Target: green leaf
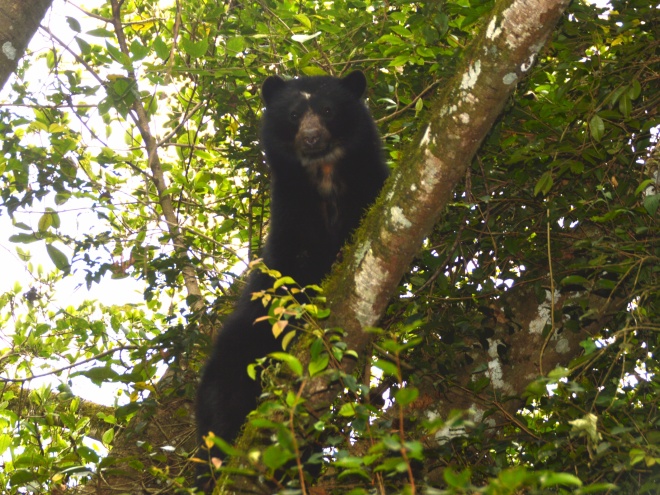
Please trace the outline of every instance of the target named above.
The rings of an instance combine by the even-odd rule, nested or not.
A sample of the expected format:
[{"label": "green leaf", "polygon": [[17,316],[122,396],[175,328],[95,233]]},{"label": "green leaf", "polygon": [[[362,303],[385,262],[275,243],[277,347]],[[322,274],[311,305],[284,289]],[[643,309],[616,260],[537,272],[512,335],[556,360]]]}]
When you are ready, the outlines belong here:
[{"label": "green leaf", "polygon": [[399,55],[394,58],[389,64],[390,66],[395,67],[401,67],[405,65],[409,62],[411,61],[411,57],[408,53],[404,55]]},{"label": "green leaf", "polygon": [[240,36],[230,38],[227,42],[227,48],[228,52],[232,55],[237,55],[244,50],[246,46],[245,39]]},{"label": "green leaf", "polygon": [[629,452],[629,457],[631,466],[632,465],[634,465],[644,460],[645,456],[646,456],[646,452],[643,450],[635,448],[632,448]]},{"label": "green leaf", "polygon": [[580,341],[579,345],[585,350],[585,355],[589,355],[595,352],[599,349],[594,340],[590,338]]},{"label": "green leaf", "polygon": [[387,34],[382,36],[376,41],[379,43],[383,43],[389,45],[402,45],[406,43],[404,40],[397,36],[389,34]]},{"label": "green leaf", "polygon": [[221,438],[214,435],[211,438],[213,444],[219,448],[225,453],[232,456],[241,454],[241,451]]},{"label": "green leaf", "polygon": [[356,412],[354,403],[343,403],[339,411],[339,415],[342,417],[351,417],[355,416]]},{"label": "green leaf", "polygon": [[295,14],[293,17],[297,20],[304,26],[308,29],[312,29],[312,25],[310,20],[306,15],[302,14]]},{"label": "green leaf", "polygon": [[91,448],[83,445],[78,447],[77,450],[78,455],[80,455],[82,461],[86,462],[97,463],[99,462],[99,455]]},{"label": "green leaf", "polygon": [[625,86],[620,86],[611,92],[606,99],[607,104],[612,105],[614,105],[618,100],[623,92],[627,90]]},{"label": "green leaf", "polygon": [[544,397],[548,392],[546,385],[544,380],[535,380],[528,384],[525,388],[525,393],[533,397]]},{"label": "green leaf", "polygon": [[294,279],[288,276],[284,276],[276,280],[272,288],[277,289],[284,285],[296,285],[296,283]]},{"label": "green leaf", "polygon": [[106,446],[110,446],[114,438],[114,428],[110,428],[103,433],[102,438],[102,443]]},{"label": "green leaf", "polygon": [[642,88],[640,83],[638,79],[634,79],[631,85],[628,89],[627,93],[631,100],[635,100],[640,96]]},{"label": "green leaf", "polygon": [[9,485],[19,488],[24,488],[27,483],[33,481],[38,480],[37,473],[31,470],[19,469],[14,471],[11,475],[9,479]]},{"label": "green leaf", "polygon": [[526,482],[530,478],[530,474],[524,467],[513,467],[515,468],[506,469],[498,474],[498,479],[504,487],[513,492],[514,492]]},{"label": "green leaf", "polygon": [[12,442],[12,436],[11,436],[7,434],[0,434],[0,456],[8,449]]},{"label": "green leaf", "polygon": [[345,356],[350,357],[357,360],[359,357],[358,353],[354,350],[348,349],[350,350],[346,350],[344,353]]},{"label": "green leaf", "polygon": [[208,47],[208,41],[205,39],[195,42],[185,37],[181,39],[180,45],[187,54],[194,58],[202,58],[206,54]]},{"label": "green leaf", "polygon": [[315,360],[310,362],[308,367],[309,375],[314,376],[319,373],[326,369],[329,363],[329,355],[326,353],[324,353],[319,356],[319,358]]},{"label": "green leaf", "polygon": [[584,163],[580,161],[574,160],[570,160],[568,161],[569,167],[571,172],[575,174],[582,174],[584,171]]},{"label": "green leaf", "polygon": [[423,109],[424,103],[422,98],[419,98],[416,103],[415,106],[415,113],[417,116],[422,109]]},{"label": "green leaf", "polygon": [[305,67],[301,69],[303,73],[308,76],[319,76],[328,75],[326,71],[319,67],[311,65]]},{"label": "green leaf", "polygon": [[559,380],[563,378],[568,377],[570,374],[570,370],[567,368],[560,366],[556,366],[556,367],[549,371],[547,375],[551,380]]},{"label": "green leaf", "polygon": [[333,465],[344,468],[358,468],[364,465],[364,460],[360,457],[346,456],[336,460]]},{"label": "green leaf", "polygon": [[86,32],[88,33],[86,34],[97,37],[101,37],[114,38],[114,32],[111,31],[104,28],[97,28],[99,29],[94,29]]},{"label": "green leaf", "polygon": [[541,487],[544,488],[552,486],[561,485],[566,485],[579,487],[582,486],[582,482],[579,478],[572,474],[568,473],[563,473],[551,472],[545,474],[541,476]]},{"label": "green leaf", "polygon": [[10,236],[8,240],[14,243],[21,243],[26,244],[34,242],[42,239],[34,233],[28,234],[20,233]]},{"label": "green leaf", "polygon": [[600,142],[604,134],[604,123],[601,117],[595,114],[589,122],[589,127],[592,138],[597,142]]},{"label": "green leaf", "polygon": [[270,357],[279,361],[286,363],[293,372],[298,376],[302,376],[303,372],[303,367],[301,362],[294,356],[290,354],[282,352],[276,352],[269,354],[269,358]]},{"label": "green leaf", "polygon": [[560,285],[565,286],[577,285],[585,287],[591,287],[591,282],[584,277],[577,275],[571,275],[564,278],[560,281]]},{"label": "green leaf", "polygon": [[265,465],[270,469],[275,470],[281,467],[294,457],[292,453],[284,449],[278,445],[271,445],[263,452],[263,456],[262,458]]},{"label": "green leaf", "polygon": [[133,56],[132,59],[135,61],[141,60],[146,57],[149,52],[149,48],[141,44],[139,40],[136,39],[132,41],[130,47],[130,51]]},{"label": "green leaf", "polygon": [[68,128],[60,124],[56,123],[53,123],[48,126],[48,132],[52,134],[65,132],[69,129]]},{"label": "green leaf", "polygon": [[75,18],[67,16],[66,21],[71,29],[76,32],[79,33],[81,32],[81,27],[79,22]]},{"label": "green leaf", "polygon": [[398,377],[399,374],[397,366],[389,361],[383,359],[379,359],[372,364],[376,367],[380,369],[387,375],[395,377],[399,378]]},{"label": "green leaf", "polygon": [[250,363],[247,367],[247,373],[249,377],[253,380],[257,380],[257,367],[254,363]]},{"label": "green leaf", "polygon": [[450,487],[459,488],[468,488],[470,480],[471,475],[469,470],[467,469],[460,472],[456,472],[451,468],[445,468],[443,472],[443,476],[445,481]]},{"label": "green leaf", "polygon": [[108,366],[101,366],[97,367],[94,367],[87,370],[77,372],[71,375],[80,375],[88,377],[95,384],[99,385],[103,382],[108,381],[117,381],[118,377],[119,377],[118,373]]},{"label": "green leaf", "polygon": [[411,38],[412,36],[412,32],[408,29],[402,26],[398,25],[392,25],[394,26],[390,26],[390,30],[395,33],[405,38]]},{"label": "green leaf", "polygon": [[632,103],[630,97],[627,93],[623,93],[619,100],[619,108],[620,112],[625,116],[623,117],[629,118],[632,110]]},{"label": "green leaf", "polygon": [[120,51],[120,49],[116,47],[107,41],[106,42],[106,48],[111,57],[116,61],[126,67],[130,67],[130,61],[126,55]]},{"label": "green leaf", "polygon": [[553,185],[553,179],[551,171],[546,171],[537,182],[534,189],[534,196],[541,194],[545,196],[551,189]]},{"label": "green leaf", "polygon": [[54,201],[55,201],[55,204],[59,206],[64,204],[70,199],[71,195],[70,193],[66,192],[59,192],[57,193],[56,193]]},{"label": "green leaf", "polygon": [[53,221],[52,217],[50,213],[46,212],[40,218],[38,222],[38,228],[39,232],[44,233],[53,225]]},{"label": "green leaf", "polygon": [[413,387],[406,387],[398,390],[395,394],[395,399],[399,406],[405,407],[413,402],[418,398],[419,392],[417,388]]},{"label": "green leaf", "polygon": [[634,195],[638,195],[647,189],[651,186],[655,184],[655,179],[647,179],[640,183],[639,185],[636,189]]},{"label": "green leaf", "polygon": [[649,215],[654,216],[656,213],[660,204],[660,192],[659,194],[648,195],[644,198],[643,205]]},{"label": "green leaf", "polygon": [[286,350],[289,346],[296,334],[296,333],[295,329],[294,331],[290,331],[285,334],[281,341],[282,349]]},{"label": "green leaf", "polygon": [[77,37],[76,36],[75,40],[78,45],[80,49],[82,54],[87,55],[91,54],[91,46],[88,42],[81,38]]},{"label": "green leaf", "polygon": [[44,466],[48,464],[47,460],[44,456],[33,451],[22,454],[14,460],[14,465],[18,467],[27,467]]},{"label": "green leaf", "polygon": [[67,273],[70,269],[70,265],[67,256],[54,246],[51,244],[47,244],[46,247],[47,252],[50,258],[58,269]]},{"label": "green leaf", "polygon": [[589,218],[593,221],[599,223],[604,223],[609,222],[615,219],[622,214],[629,212],[625,209],[615,209],[608,211],[605,215],[599,216],[596,215]]},{"label": "green leaf", "polygon": [[574,492],[577,495],[581,495],[593,493],[602,493],[616,492],[619,488],[616,484],[610,483],[595,483],[587,486],[584,486]]},{"label": "green leaf", "polygon": [[157,36],[154,40],[152,46],[158,57],[164,60],[168,60],[170,53],[170,49],[160,36]]}]

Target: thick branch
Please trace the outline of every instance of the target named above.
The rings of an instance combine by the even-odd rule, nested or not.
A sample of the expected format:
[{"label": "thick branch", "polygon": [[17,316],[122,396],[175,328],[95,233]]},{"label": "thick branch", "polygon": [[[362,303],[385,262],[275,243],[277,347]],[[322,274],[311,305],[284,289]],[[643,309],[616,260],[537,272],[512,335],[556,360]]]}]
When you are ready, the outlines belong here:
[{"label": "thick branch", "polygon": [[[146,146],[152,181],[158,193],[159,203],[174,247],[178,255],[184,260],[181,265],[184,282],[188,295],[196,298],[191,307],[194,311],[202,309],[204,303],[202,297],[194,267],[188,257],[185,243],[173,204],[171,195],[167,193],[168,185],[158,155],[159,144],[151,132],[149,125],[150,121],[141,99],[135,99],[132,116]],[[126,42],[121,19],[121,3],[117,0],[112,0],[113,19],[112,20],[121,52],[130,57],[130,51]],[[134,71],[130,70],[128,76],[138,84]]]},{"label": "thick branch", "polygon": [[23,55],[30,40],[38,28],[41,21],[53,0],[32,0],[28,2],[20,0],[11,0],[0,2],[0,90],[4,85],[9,77],[16,69],[18,62]]}]

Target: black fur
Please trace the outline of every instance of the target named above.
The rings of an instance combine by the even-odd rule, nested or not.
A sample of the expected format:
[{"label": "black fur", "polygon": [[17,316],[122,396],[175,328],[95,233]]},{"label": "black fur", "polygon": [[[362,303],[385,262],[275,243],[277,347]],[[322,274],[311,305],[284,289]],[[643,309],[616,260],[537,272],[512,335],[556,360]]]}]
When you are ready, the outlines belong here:
[{"label": "black fur", "polygon": [[[326,76],[302,78],[286,81],[274,75],[266,79],[262,88],[262,96],[266,106],[262,124],[261,142],[270,168],[271,188],[270,230],[263,252],[263,260],[268,267],[293,278],[302,286],[319,283],[327,275],[339,252],[380,190],[388,174],[381,152],[381,142],[373,120],[361,99],[366,88],[366,78],[357,70],[341,79]],[[246,367],[258,358],[282,349],[266,321],[254,325],[254,320],[266,313],[261,301],[251,301],[251,293],[272,287],[274,279],[256,270],[251,275],[234,311],[224,322],[204,371],[198,393],[197,420],[200,439],[210,431],[230,443],[234,441],[249,412],[255,408],[261,384],[247,377]],[[222,458],[223,454],[213,448],[210,456]]]}]

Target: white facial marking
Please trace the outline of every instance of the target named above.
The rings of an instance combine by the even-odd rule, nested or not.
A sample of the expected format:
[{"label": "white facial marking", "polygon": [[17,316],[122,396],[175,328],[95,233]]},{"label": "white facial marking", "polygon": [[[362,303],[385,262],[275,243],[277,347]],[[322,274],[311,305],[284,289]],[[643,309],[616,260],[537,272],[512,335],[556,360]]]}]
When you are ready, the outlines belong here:
[{"label": "white facial marking", "polygon": [[301,95],[307,100],[309,100],[311,98],[311,94],[306,92],[302,92],[301,90]]}]

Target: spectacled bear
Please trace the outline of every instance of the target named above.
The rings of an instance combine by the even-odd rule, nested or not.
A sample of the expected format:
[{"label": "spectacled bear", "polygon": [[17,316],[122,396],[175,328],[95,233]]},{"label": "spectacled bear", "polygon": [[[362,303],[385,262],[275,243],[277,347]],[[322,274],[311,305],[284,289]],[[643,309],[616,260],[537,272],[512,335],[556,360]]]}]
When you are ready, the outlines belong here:
[{"label": "spectacled bear", "polygon": [[[261,256],[266,266],[294,279],[301,286],[320,283],[329,272],[341,248],[381,189],[388,174],[382,155],[382,145],[374,122],[362,99],[366,89],[366,78],[362,72],[355,71],[342,78],[326,76],[304,77],[286,81],[277,76],[269,76],[262,85],[262,96],[265,106],[261,132],[261,142],[270,172],[271,211],[269,233]],[[281,349],[281,344],[274,337],[268,322],[254,322],[266,313],[261,300],[251,301],[251,294],[272,287],[274,280],[266,274],[256,271],[251,273],[234,311],[224,322],[204,370],[198,392],[197,417],[199,440],[210,431],[230,443],[234,441],[249,412],[255,408],[261,390],[259,380],[251,380],[246,371],[247,366],[258,358]],[[225,457],[215,448],[209,453],[213,457]],[[205,466],[203,475],[210,473]],[[200,452],[203,459],[208,453]]]}]

